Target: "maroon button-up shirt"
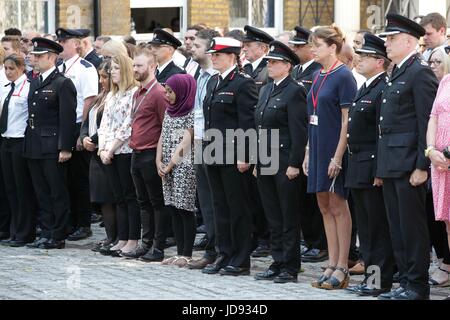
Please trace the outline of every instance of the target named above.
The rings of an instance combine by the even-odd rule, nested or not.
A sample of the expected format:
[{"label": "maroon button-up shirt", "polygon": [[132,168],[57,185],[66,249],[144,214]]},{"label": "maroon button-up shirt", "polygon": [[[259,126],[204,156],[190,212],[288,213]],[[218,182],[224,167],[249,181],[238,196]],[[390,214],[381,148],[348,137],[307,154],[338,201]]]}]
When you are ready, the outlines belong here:
[{"label": "maroon button-up shirt", "polygon": [[132,131],[129,146],[134,150],[142,151],[143,150],[157,148],[158,143],[161,132],[164,115],[169,103],[165,95],[165,91],[161,84],[156,83],[146,96],[144,95],[156,80],[156,79],[149,83],[146,87],[139,87],[133,97],[133,105],[136,110],[134,110],[132,126]]}]

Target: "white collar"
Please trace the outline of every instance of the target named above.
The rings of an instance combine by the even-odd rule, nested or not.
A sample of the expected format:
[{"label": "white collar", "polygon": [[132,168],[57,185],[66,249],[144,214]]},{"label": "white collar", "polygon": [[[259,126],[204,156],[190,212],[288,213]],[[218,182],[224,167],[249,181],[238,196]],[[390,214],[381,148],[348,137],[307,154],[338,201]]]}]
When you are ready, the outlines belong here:
[{"label": "white collar", "polygon": [[385,71],[381,72],[367,80],[365,83],[366,87],[369,87],[372,82],[378,77],[382,74],[385,73],[383,72]]},{"label": "white collar", "polygon": [[233,65],[233,66],[224,72],[219,75],[223,78],[221,79],[225,79],[236,67],[236,65]]},{"label": "white collar", "polygon": [[398,65],[397,63],[397,68],[400,69],[403,64],[410,58],[418,52],[415,50],[413,51],[406,56]]},{"label": "white collar", "polygon": [[92,49],[88,51],[84,57],[85,58],[92,52],[94,51],[94,48],[90,48]]},{"label": "white collar", "polygon": [[65,64],[70,66],[70,65],[74,64],[77,59],[79,59],[80,56],[77,53],[76,55],[69,59],[64,61]]},{"label": "white collar", "polygon": [[24,81],[28,80],[27,79],[27,78],[26,74],[24,74],[21,76],[15,81],[14,82],[15,87],[20,86],[23,82]]},{"label": "white collar", "polygon": [[157,68],[160,74],[173,60],[174,59],[170,59],[169,61],[162,65]]},{"label": "white collar", "polygon": [[46,81],[44,80],[57,68],[54,66],[52,67],[48,70],[45,72],[41,74],[42,78],[42,81]]},{"label": "white collar", "polygon": [[280,83],[281,83],[289,76],[287,76],[282,79],[276,82],[274,82],[276,86],[280,85]]},{"label": "white collar", "polygon": [[305,71],[314,61],[314,59],[311,60],[307,62],[302,65],[301,64],[302,70],[303,71]]},{"label": "white collar", "polygon": [[254,72],[259,65],[265,56],[263,56],[261,57],[252,63],[251,64]]}]

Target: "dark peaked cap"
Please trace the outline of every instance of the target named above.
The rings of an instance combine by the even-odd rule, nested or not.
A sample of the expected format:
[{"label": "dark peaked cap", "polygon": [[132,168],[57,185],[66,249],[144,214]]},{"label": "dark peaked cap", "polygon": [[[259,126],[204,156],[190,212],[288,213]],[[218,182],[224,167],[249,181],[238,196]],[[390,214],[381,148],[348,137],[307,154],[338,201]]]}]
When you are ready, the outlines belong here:
[{"label": "dark peaked cap", "polygon": [[295,28],[296,34],[293,38],[293,39],[288,42],[295,45],[303,45],[308,43],[309,37],[311,33],[311,31],[307,29],[300,26],[296,26]]},{"label": "dark peaked cap", "polygon": [[158,45],[169,45],[175,48],[175,49],[181,46],[182,44],[178,39],[171,34],[164,30],[158,28],[154,30],[154,35],[153,39],[149,42],[149,44]]},{"label": "dark peaked cap", "polygon": [[269,44],[270,42],[274,40],[274,38],[267,33],[255,27],[254,27],[247,25],[243,28],[246,33],[245,38],[242,40],[245,42],[253,42],[251,41],[261,42]]},{"label": "dark peaked cap", "polygon": [[289,62],[290,63],[295,66],[296,65],[300,63],[300,61],[298,57],[288,46],[283,43],[279,41],[276,40],[270,43],[270,48],[269,53],[263,58],[271,60],[270,59]]},{"label": "dark peaked cap", "polygon": [[32,51],[29,53],[37,55],[41,54],[50,53],[60,54],[63,50],[63,48],[60,44],[56,42],[46,38],[36,37],[31,40],[33,47]]},{"label": "dark peaked cap", "polygon": [[370,54],[374,54],[387,58],[386,48],[385,45],[385,41],[378,37],[372,34],[366,33],[364,36],[364,43],[361,49],[357,49],[356,52],[357,54],[364,53]]},{"label": "dark peaked cap", "polygon": [[402,33],[406,33],[411,35],[419,39],[426,33],[424,28],[416,22],[401,15],[392,13],[387,15],[387,25],[384,33],[380,33],[380,37],[385,37],[391,35]]}]

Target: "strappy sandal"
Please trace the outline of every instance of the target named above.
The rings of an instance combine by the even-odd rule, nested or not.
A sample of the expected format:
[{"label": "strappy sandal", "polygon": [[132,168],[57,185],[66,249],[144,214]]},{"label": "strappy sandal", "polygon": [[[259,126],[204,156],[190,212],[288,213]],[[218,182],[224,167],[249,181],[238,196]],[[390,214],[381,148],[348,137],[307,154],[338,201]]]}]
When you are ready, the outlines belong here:
[{"label": "strappy sandal", "polygon": [[185,267],[189,264],[188,263],[192,261],[192,258],[183,256],[177,258],[172,264],[181,268]]},{"label": "strappy sandal", "polygon": [[[323,273],[319,279],[312,282],[311,285],[312,287],[317,288],[321,288],[322,284],[331,277],[324,274]],[[336,269],[336,267],[330,265],[326,267],[324,271],[328,270],[329,269],[333,271],[333,273]]]},{"label": "strappy sandal", "polygon": [[161,263],[161,265],[170,265],[174,263],[175,261],[179,259],[179,256],[174,256],[163,260]]},{"label": "strappy sandal", "polygon": [[435,280],[431,278],[429,280],[429,285],[435,287],[449,287],[450,285],[450,271],[445,270],[440,267],[438,269],[443,272],[447,274],[447,280],[441,283],[440,283]]},{"label": "strappy sandal", "polygon": [[321,288],[328,290],[333,290],[344,289],[348,287],[349,282],[350,278],[349,275],[349,271],[350,270],[339,267],[335,269],[341,272],[345,275],[344,279],[341,281],[335,277],[333,276],[332,276],[324,282],[322,284]]}]

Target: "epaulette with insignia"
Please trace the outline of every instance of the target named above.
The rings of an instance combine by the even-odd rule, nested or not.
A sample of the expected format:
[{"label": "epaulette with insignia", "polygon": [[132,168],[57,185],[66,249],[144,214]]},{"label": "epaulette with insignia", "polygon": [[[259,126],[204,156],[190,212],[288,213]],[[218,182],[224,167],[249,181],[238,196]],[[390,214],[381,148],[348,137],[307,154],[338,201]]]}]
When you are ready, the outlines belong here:
[{"label": "epaulette with insignia", "polygon": [[244,72],[241,72],[240,70],[239,74],[247,78],[251,78],[252,77]]},{"label": "epaulette with insignia", "polygon": [[93,65],[89,62],[86,60],[82,59],[81,58],[80,63],[87,68],[93,67]]}]

